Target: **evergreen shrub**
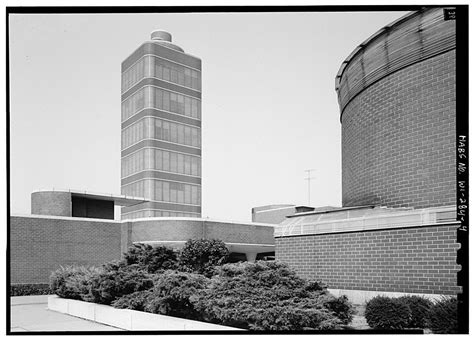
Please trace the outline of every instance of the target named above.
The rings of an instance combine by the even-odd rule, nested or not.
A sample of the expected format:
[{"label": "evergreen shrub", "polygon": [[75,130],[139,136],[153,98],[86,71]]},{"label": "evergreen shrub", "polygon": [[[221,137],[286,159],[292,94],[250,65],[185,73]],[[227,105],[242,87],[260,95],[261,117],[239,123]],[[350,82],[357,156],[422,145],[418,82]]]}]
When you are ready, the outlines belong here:
[{"label": "evergreen shrub", "polygon": [[152,298],[153,293],[151,289],[145,290],[135,292],[130,294],[124,295],[117,299],[112,302],[111,306],[121,309],[128,309],[140,311],[145,311],[146,306]]},{"label": "evergreen shrub", "polygon": [[83,300],[85,301],[109,305],[118,298],[135,292],[150,289],[153,285],[153,275],[144,270],[137,264],[127,265],[123,262],[111,262],[102,266],[102,270],[91,277],[88,292],[82,295]]},{"label": "evergreen shrub", "polygon": [[152,313],[161,314],[196,320],[200,319],[200,315],[196,310],[194,306],[190,301],[190,297],[197,294],[209,284],[209,279],[202,275],[198,274],[168,270],[156,277],[154,283],[150,300],[145,310]]},{"label": "evergreen shrub", "polygon": [[407,327],[410,328],[420,328],[422,329],[427,327],[427,322],[430,311],[434,304],[429,300],[425,298],[418,296],[413,295],[411,296],[403,296],[398,299],[408,305],[409,309],[410,307],[411,317],[409,323]]},{"label": "evergreen shrub", "polygon": [[189,239],[179,254],[179,261],[180,269],[184,271],[193,272],[211,277],[215,272],[215,267],[223,264],[227,262],[229,255],[229,251],[223,241],[214,239],[199,239],[193,240]]},{"label": "evergreen shrub", "polygon": [[[309,282],[299,277],[283,263],[258,261],[254,263],[248,263],[226,264],[219,268],[216,275],[211,279],[207,288],[200,290],[190,299],[205,321],[241,328],[256,330],[320,330],[341,328],[352,318],[353,310],[346,299],[337,299],[328,293],[327,289],[319,282]],[[347,303],[347,308],[341,306]]]},{"label": "evergreen shrub", "polygon": [[140,268],[145,270],[150,273],[154,273],[165,270],[177,268],[177,254],[171,249],[164,246],[152,247],[151,245],[143,244],[135,244],[129,248],[128,252],[124,254],[124,260],[127,265],[137,264]]},{"label": "evergreen shrub", "polygon": [[457,304],[457,300],[455,297],[449,298],[444,296],[441,300],[437,301],[431,309],[428,318],[428,326],[434,333],[447,334],[453,334],[458,333],[458,317],[457,312],[458,308]]},{"label": "evergreen shrub", "polygon": [[378,296],[373,298],[366,304],[365,315],[366,320],[369,326],[375,329],[405,329],[410,325],[411,313],[409,306],[405,302],[395,298],[391,298],[383,296]]},{"label": "evergreen shrub", "polygon": [[73,265],[71,266],[61,267],[52,273],[50,277],[50,288],[52,292],[60,297],[68,299],[76,299],[81,300],[83,294],[87,294],[89,290],[89,285],[92,278],[100,273],[102,269],[95,267],[90,267]]}]

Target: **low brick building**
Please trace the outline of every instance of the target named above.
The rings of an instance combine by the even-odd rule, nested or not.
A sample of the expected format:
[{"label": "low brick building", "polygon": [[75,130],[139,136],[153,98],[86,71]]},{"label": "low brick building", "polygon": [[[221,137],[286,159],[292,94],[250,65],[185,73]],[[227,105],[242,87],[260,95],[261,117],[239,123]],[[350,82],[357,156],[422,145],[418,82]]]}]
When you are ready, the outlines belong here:
[{"label": "low brick building", "polygon": [[348,295],[352,300],[362,302],[369,298],[379,294],[404,293],[430,295],[454,295],[461,292],[457,284],[457,274],[459,267],[456,262],[458,246],[456,242],[456,232],[459,224],[456,220],[456,211],[454,206],[438,208],[416,209],[367,206],[346,208],[324,212],[312,212],[296,214],[288,218],[275,229],[276,255],[277,260],[287,263],[303,277],[314,280],[321,280],[337,293]]},{"label": "low brick building", "polygon": [[32,215],[14,215],[10,217],[9,235],[10,257],[10,284],[41,283],[48,283],[51,272],[64,265],[99,265],[114,260],[119,260],[124,252],[135,243],[144,243],[154,245],[164,245],[178,250],[190,239],[219,239],[225,242],[234,260],[247,260],[252,261],[274,255],[274,225],[269,223],[246,223],[198,218],[174,217],[160,217],[124,220],[114,220],[113,204],[126,205],[141,203],[144,199],[115,195],[95,194],[78,191],[40,191],[32,194]]}]

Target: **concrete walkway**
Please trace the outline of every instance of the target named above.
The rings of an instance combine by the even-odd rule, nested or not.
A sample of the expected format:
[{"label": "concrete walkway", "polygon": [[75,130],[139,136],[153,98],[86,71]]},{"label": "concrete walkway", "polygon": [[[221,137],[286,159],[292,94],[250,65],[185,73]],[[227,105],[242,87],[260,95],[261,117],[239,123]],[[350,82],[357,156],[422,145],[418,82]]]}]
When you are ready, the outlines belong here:
[{"label": "concrete walkway", "polygon": [[41,295],[37,296],[31,296],[11,297],[11,325],[10,332],[44,332],[67,331],[91,331],[95,332],[106,331],[122,331],[120,329],[67,315],[53,311],[47,309],[47,295]]}]

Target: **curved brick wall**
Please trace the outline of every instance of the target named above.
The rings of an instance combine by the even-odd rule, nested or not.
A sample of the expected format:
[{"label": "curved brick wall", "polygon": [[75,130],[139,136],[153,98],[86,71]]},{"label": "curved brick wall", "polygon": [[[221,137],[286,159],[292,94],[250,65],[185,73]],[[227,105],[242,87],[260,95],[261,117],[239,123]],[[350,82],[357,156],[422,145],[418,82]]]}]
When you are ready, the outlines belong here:
[{"label": "curved brick wall", "polygon": [[341,111],[342,137],[342,206],[378,204],[394,207],[409,207],[422,208],[455,204],[456,193],[455,150],[455,109],[456,105],[455,88],[455,45],[454,21],[444,21],[442,9],[432,9],[412,14],[396,23],[389,29],[382,30],[356,50],[345,62],[339,71],[336,83]]}]

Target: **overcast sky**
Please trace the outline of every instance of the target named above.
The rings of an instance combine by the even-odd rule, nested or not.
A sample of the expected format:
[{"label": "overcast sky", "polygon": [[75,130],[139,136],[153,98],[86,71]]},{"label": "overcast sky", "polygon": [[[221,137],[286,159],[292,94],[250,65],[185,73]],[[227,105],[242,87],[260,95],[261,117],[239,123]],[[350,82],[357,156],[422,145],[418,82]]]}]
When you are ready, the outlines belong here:
[{"label": "overcast sky", "polygon": [[400,17],[407,12],[341,12],[335,13],[250,13],[188,14],[10,15],[10,129],[11,213],[30,214],[30,193],[38,189],[61,188],[120,194],[120,63],[157,29],[168,30],[173,36],[173,41],[187,52],[202,59],[202,216],[226,220],[251,221],[251,207],[278,203],[309,204],[305,169],[315,169],[311,183],[311,206],[341,205],[341,165],[339,108],[334,87],[336,74],[343,60],[362,42],[382,27]]}]

